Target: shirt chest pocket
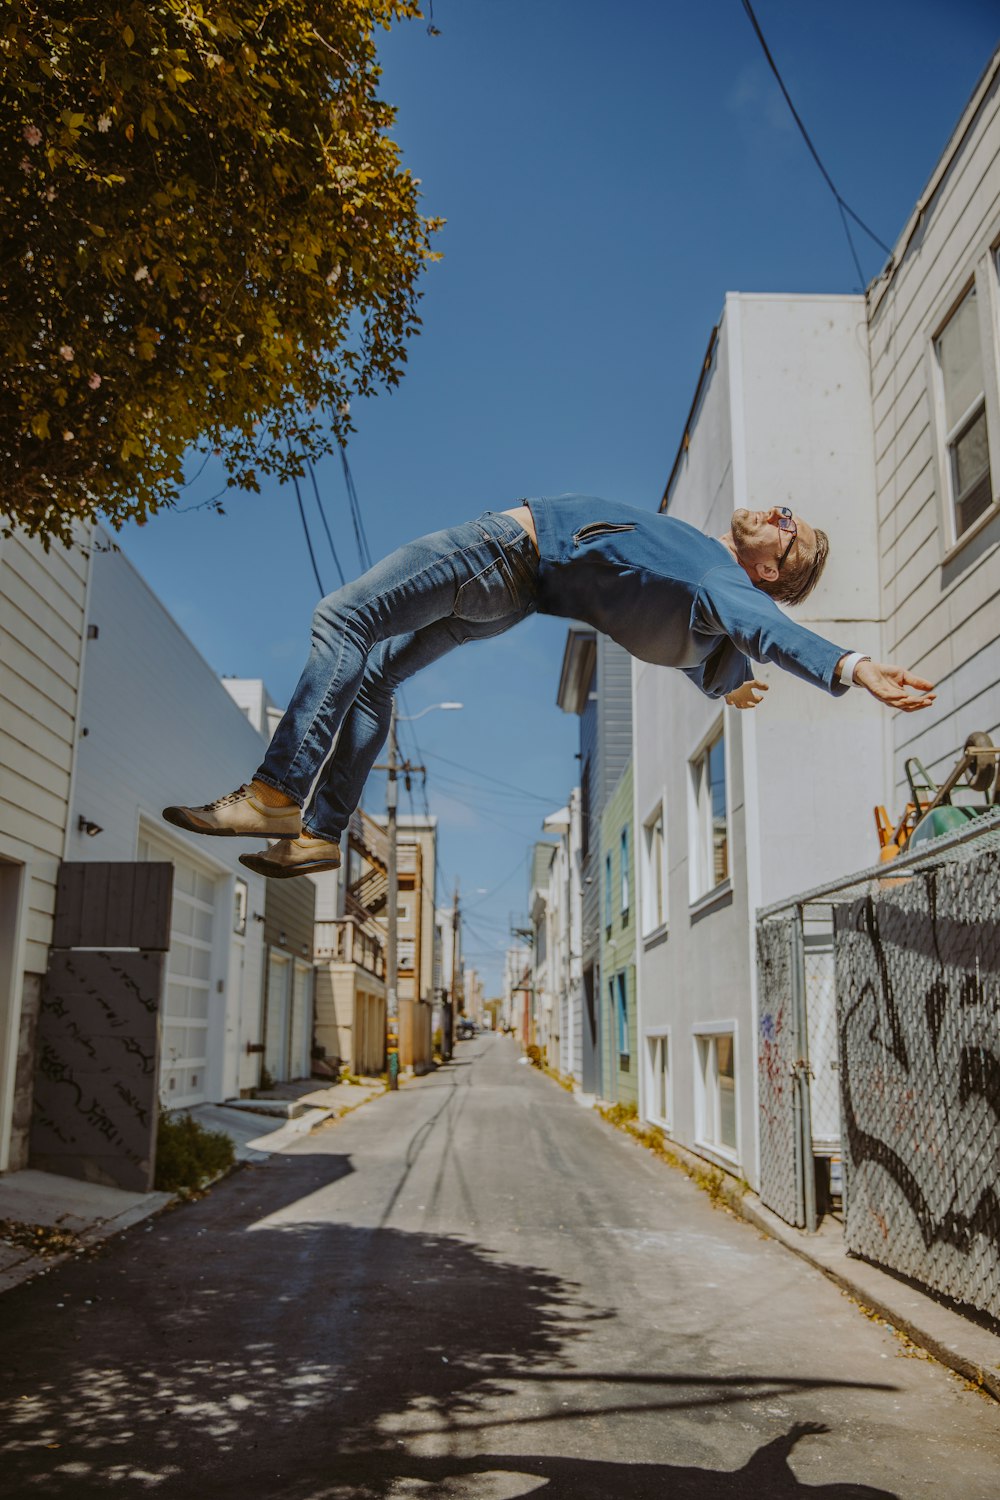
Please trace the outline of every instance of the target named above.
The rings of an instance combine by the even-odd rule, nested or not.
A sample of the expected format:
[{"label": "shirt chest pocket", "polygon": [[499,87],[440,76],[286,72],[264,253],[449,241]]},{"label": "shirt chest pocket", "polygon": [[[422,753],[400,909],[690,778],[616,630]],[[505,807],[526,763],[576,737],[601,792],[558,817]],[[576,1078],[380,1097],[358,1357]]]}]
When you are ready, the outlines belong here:
[{"label": "shirt chest pocket", "polygon": [[615,534],[633,531],[637,528],[635,523],[597,521],[586,525],[576,532],[573,537],[573,542],[576,547]]}]

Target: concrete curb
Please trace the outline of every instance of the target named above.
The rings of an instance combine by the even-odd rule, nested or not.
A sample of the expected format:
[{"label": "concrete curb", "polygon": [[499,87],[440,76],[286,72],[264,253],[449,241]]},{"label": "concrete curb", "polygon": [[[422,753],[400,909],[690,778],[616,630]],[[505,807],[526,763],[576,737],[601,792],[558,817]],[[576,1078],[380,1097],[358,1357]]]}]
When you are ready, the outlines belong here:
[{"label": "concrete curb", "polygon": [[663,1151],[643,1140],[637,1131],[644,1128],[636,1121],[617,1125],[603,1114],[599,1101],[592,1106],[605,1122],[664,1162],[684,1172],[698,1186],[735,1215],[821,1272],[861,1306],[943,1365],[1000,1402],[1000,1336],[912,1284],[868,1262],[851,1256],[843,1245],[841,1226],[829,1218],[815,1235],[795,1229],[766,1208],[746,1184],[665,1137]]}]

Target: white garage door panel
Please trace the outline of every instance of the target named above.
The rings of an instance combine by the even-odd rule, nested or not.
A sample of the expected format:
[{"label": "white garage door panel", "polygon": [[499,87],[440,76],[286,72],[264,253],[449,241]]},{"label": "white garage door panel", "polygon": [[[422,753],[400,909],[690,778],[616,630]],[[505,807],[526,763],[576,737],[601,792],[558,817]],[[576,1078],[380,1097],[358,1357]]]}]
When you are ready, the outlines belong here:
[{"label": "white garage door panel", "polygon": [[160,1089],[162,1102],[169,1107],[184,1107],[207,1100],[206,1070],[215,912],[215,882],[181,855],[151,839],[139,839],[139,859],[169,861],[174,865],[173,902],[161,1035]]},{"label": "white garage door panel", "polygon": [[290,1072],[292,1077],[308,1077],[311,1069],[311,988],[312,970],[310,966],[296,962],[295,968],[292,1015]]},{"label": "white garage door panel", "polygon": [[289,986],[291,963],[289,958],[272,952],[269,957],[268,972],[267,1011],[265,1037],[265,1066],[275,1081],[285,1081],[288,1077],[289,1003]]}]

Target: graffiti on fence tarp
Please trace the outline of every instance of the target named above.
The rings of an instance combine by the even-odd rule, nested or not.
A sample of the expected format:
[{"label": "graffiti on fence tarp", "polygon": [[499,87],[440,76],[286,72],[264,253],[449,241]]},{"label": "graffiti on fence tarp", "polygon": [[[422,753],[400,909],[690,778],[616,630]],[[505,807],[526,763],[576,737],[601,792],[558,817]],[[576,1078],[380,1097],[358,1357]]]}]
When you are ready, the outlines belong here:
[{"label": "graffiti on fence tarp", "polygon": [[1000,924],[983,907],[976,872],[967,865],[956,871],[942,867],[896,888],[835,909],[835,941],[843,1118],[849,1175],[846,1235],[848,1248],[916,1278],[958,1300],[1000,1316],[1000,1206],[995,1165],[1000,1157]]},{"label": "graffiti on fence tarp", "polygon": [[162,953],[85,950],[52,950],[41,1003],[30,1152],[33,1166],[142,1191],[148,1190],[152,1180],[158,1065],[158,1018],[163,969]]}]

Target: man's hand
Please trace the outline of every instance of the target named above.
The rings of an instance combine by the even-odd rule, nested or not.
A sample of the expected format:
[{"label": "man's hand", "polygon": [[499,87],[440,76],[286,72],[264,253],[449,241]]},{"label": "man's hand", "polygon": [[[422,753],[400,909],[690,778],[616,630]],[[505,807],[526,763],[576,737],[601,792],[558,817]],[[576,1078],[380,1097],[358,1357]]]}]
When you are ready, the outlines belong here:
[{"label": "man's hand", "polygon": [[736,690],[726,695],[725,702],[732,707],[742,710],[753,708],[763,701],[761,696],[754,695],[768,692],[768,685],[762,681],[752,680],[743,684]]},{"label": "man's hand", "polygon": [[912,712],[930,706],[935,700],[932,683],[913,674],[902,667],[861,660],[854,671],[854,682],[866,689],[877,699],[888,706],[904,712]]}]

